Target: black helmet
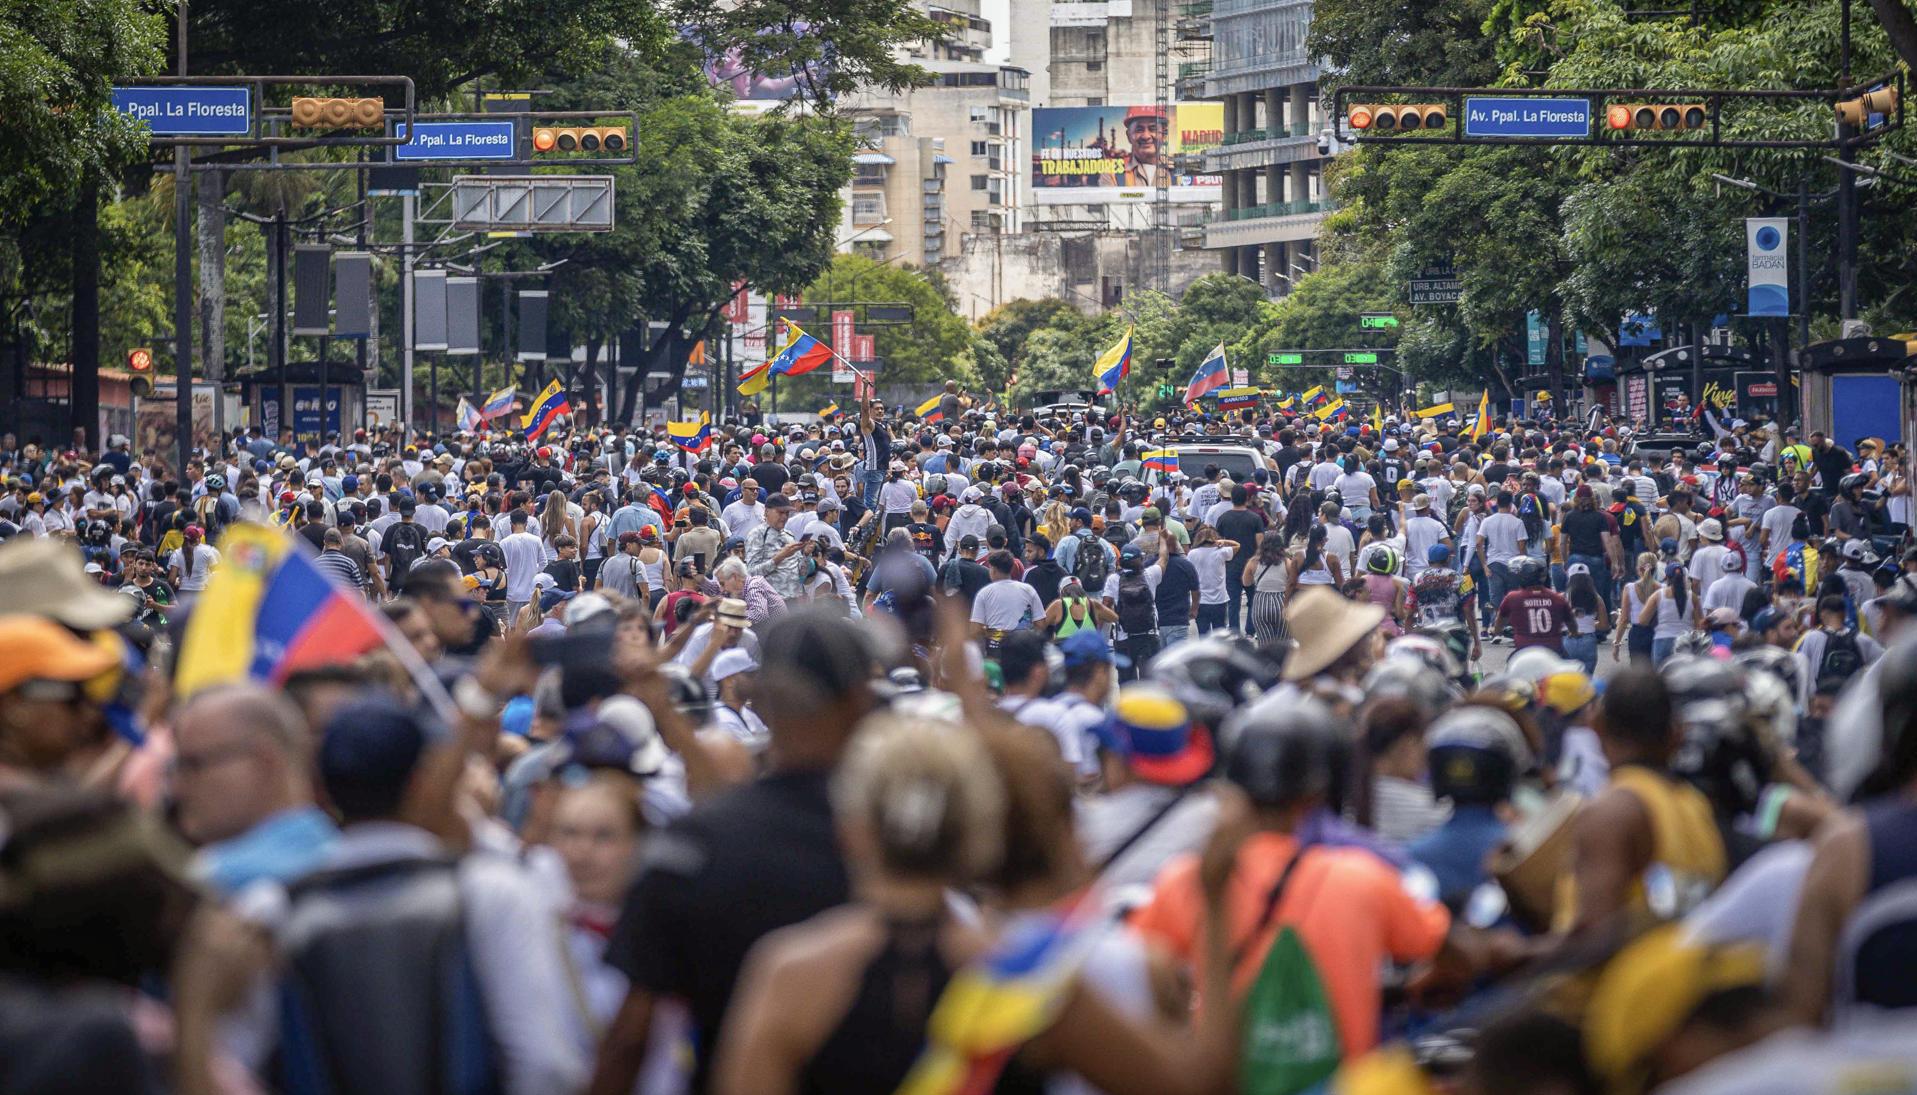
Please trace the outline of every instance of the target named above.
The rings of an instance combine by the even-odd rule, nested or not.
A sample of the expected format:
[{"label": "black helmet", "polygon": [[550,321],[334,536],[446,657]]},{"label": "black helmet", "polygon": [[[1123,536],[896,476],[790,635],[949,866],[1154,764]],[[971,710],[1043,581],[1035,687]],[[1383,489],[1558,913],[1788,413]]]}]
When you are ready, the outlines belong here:
[{"label": "black helmet", "polygon": [[1228,719],[1222,736],[1229,742],[1223,771],[1226,778],[1241,788],[1259,806],[1287,806],[1320,795],[1332,810],[1341,812],[1343,791],[1348,786],[1353,763],[1352,734],[1322,702],[1287,691],[1268,695]]},{"label": "black helmet", "polygon": [[1506,564],[1513,582],[1520,588],[1536,587],[1543,584],[1546,574],[1545,566],[1532,556],[1518,556]]},{"label": "black helmet", "polygon": [[86,523],[84,534],[84,543],[93,546],[105,546],[110,543],[113,531],[113,526],[105,520],[93,520]]},{"label": "black helmet", "polygon": [[1251,703],[1280,680],[1281,665],[1246,643],[1215,634],[1171,646],[1150,661],[1146,677],[1162,685],[1184,704],[1194,722],[1216,731],[1235,710]]},{"label": "black helmet", "polygon": [[1457,707],[1435,720],[1425,733],[1433,795],[1462,804],[1493,804],[1509,797],[1518,777],[1532,765],[1531,751],[1520,727],[1508,713],[1492,707],[1476,704]]},{"label": "black helmet", "polygon": [[1430,719],[1457,698],[1444,673],[1418,657],[1387,657],[1375,663],[1363,678],[1362,687],[1367,701],[1385,698],[1401,698],[1409,701],[1421,711],[1423,719]]},{"label": "black helmet", "polygon": [[1754,811],[1764,786],[1770,781],[1773,759],[1752,726],[1752,711],[1741,671],[1730,664],[1709,656],[1673,656],[1661,670],[1681,732],[1677,753],[1672,758],[1671,771],[1702,791],[1722,817]]},{"label": "black helmet", "polygon": [[1841,478],[1838,485],[1839,494],[1849,495],[1853,490],[1862,488],[1868,485],[1870,481],[1870,476],[1863,473],[1852,473]]}]

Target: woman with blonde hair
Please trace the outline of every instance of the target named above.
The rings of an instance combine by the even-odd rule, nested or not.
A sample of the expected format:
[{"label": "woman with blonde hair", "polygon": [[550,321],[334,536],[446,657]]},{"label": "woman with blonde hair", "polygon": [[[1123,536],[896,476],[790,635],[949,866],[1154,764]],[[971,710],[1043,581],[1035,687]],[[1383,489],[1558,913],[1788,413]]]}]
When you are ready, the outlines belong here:
[{"label": "woman with blonde hair", "polygon": [[572,519],[570,512],[571,504],[567,496],[562,490],[555,488],[549,494],[540,515],[541,538],[545,545],[547,562],[558,559],[557,542],[562,535],[572,535],[576,543],[579,537],[578,522]]},{"label": "woman with blonde hair", "polygon": [[1659,558],[1656,553],[1647,551],[1638,555],[1636,562],[1637,580],[1623,586],[1619,592],[1619,608],[1615,618],[1621,621],[1630,621],[1629,626],[1614,627],[1611,645],[1614,660],[1618,660],[1621,645],[1632,660],[1651,661],[1655,627],[1637,623],[1639,614],[1651,597],[1659,588],[1656,573]]},{"label": "woman with blonde hair", "polygon": [[[954,1049],[941,1044],[928,1051],[928,1028],[946,987],[995,955],[993,935],[952,915],[950,891],[993,879],[1007,855],[1008,798],[1004,782],[979,733],[949,724],[879,714],[858,730],[834,781],[833,801],[857,896],[855,902],[764,938],[749,956],[718,1047],[714,1090],[725,1095],[776,1095],[826,1090],[838,1095],[887,1095],[898,1090],[926,1053]],[[1166,1032],[1129,1021],[1073,973],[1065,975],[1041,1028],[996,1061],[995,1092],[1043,1092],[1051,1071],[1077,1072],[1111,1095],[1179,1095],[1225,1089],[1232,1069],[1237,1009],[1227,1004],[1206,1007],[1195,1030]],[[1222,937],[1206,932],[1217,961],[1207,964],[1206,998],[1229,1001]],[[1209,874],[1207,899],[1219,924],[1230,858]],[[1221,824],[1226,843],[1242,839],[1243,825]],[[1069,924],[1052,939],[1076,939]]]}]

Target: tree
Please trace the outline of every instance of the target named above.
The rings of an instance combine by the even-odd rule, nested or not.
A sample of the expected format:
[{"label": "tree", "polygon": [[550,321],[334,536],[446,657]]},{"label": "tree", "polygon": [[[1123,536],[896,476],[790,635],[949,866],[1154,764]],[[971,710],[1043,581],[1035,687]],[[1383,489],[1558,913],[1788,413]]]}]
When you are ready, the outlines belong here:
[{"label": "tree", "polygon": [[[884,381],[901,383],[940,381],[952,377],[956,368],[967,361],[973,338],[969,326],[958,313],[943,284],[915,268],[881,263],[860,255],[835,253],[828,266],[805,290],[806,301],[900,303],[912,305],[915,317],[907,326],[873,328],[875,351],[884,360]],[[820,317],[821,328],[827,325],[827,317]],[[813,332],[824,337],[830,332]]]}]

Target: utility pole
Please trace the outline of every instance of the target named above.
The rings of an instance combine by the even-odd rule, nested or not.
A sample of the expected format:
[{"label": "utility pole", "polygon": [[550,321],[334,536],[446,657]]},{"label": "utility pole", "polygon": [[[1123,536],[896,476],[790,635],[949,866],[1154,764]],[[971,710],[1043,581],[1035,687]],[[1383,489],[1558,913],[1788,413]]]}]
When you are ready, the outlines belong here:
[{"label": "utility pole", "polygon": [[[1846,321],[1856,318],[1857,245],[1858,230],[1858,198],[1855,186],[1855,172],[1848,165],[1855,163],[1856,128],[1840,119],[1838,123],[1838,159],[1842,161],[1837,182],[1838,251],[1837,255],[1840,319]],[[1851,80],[1851,0],[1842,0],[1839,85],[1848,88]]]},{"label": "utility pole", "polygon": [[414,242],[416,203],[416,193],[409,191],[402,196],[401,349],[402,396],[401,403],[402,446],[411,435],[413,421],[414,359],[414,289],[413,278],[415,265]]},{"label": "utility pole", "polygon": [[[175,317],[176,419],[178,462],[177,473],[184,478],[193,447],[192,385],[193,331],[190,240],[191,206],[190,160],[188,146],[181,142],[175,146]],[[188,1],[179,0],[177,26],[178,44],[178,76],[188,76]]]}]

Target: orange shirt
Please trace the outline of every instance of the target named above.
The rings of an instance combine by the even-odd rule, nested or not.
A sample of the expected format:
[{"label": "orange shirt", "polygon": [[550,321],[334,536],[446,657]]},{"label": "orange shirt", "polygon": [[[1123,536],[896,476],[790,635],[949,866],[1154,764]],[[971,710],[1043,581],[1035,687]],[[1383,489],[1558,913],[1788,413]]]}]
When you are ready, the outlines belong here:
[{"label": "orange shirt", "polygon": [[[1292,925],[1315,962],[1336,1017],[1346,1059],[1372,1050],[1376,1042],[1381,1004],[1381,968],[1387,958],[1408,962],[1431,957],[1439,950],[1449,928],[1449,914],[1441,904],[1419,900],[1406,892],[1396,871],[1371,853],[1356,848],[1314,847],[1294,872],[1275,914],[1250,947],[1243,944],[1261,916],[1273,886],[1296,850],[1296,841],[1288,834],[1265,832],[1251,836],[1241,849],[1224,901],[1229,921],[1227,950],[1245,949],[1232,978],[1235,992],[1248,990],[1280,925]],[[1132,927],[1190,963],[1197,955],[1203,903],[1195,854],[1172,860],[1158,876],[1151,901],[1133,916]]]}]

